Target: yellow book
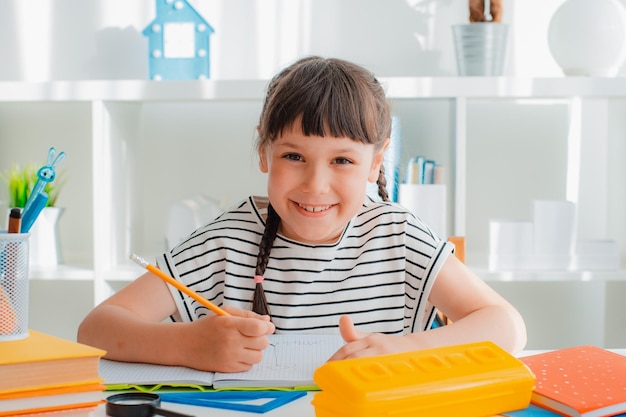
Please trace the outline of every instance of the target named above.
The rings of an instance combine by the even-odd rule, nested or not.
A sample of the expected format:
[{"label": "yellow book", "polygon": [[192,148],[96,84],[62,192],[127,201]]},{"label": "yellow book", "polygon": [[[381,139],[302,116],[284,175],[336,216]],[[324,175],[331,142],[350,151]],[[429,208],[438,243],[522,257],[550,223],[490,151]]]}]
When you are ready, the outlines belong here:
[{"label": "yellow book", "polygon": [[104,402],[105,394],[104,395],[105,386],[99,381],[94,381],[81,384],[73,384],[60,387],[21,391],[3,394],[0,394],[0,417],[28,414],[34,414],[53,411],[82,409],[95,406]]},{"label": "yellow book", "polygon": [[503,412],[526,408],[529,404],[535,379],[528,366],[491,342],[479,342],[403,353],[329,362],[315,370],[314,379],[322,391],[315,394],[313,401],[317,417],[379,417],[383,416],[408,417],[456,416],[471,417],[492,416]]},{"label": "yellow book", "polygon": [[103,350],[36,331],[29,330],[29,336],[19,340],[0,342],[0,394],[6,394],[11,392],[51,388],[100,380],[98,367],[100,358],[107,352]]}]

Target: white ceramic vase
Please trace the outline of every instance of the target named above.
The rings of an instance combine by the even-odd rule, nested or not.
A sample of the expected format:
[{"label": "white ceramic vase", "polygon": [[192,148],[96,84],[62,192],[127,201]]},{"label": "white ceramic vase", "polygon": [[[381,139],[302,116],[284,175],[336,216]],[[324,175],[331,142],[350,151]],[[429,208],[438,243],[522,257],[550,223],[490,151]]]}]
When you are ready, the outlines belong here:
[{"label": "white ceramic vase", "polygon": [[556,62],[562,69],[565,75],[582,76],[612,76],[616,75],[626,56],[626,12],[619,0],[566,0],[556,11],[550,21],[548,32],[548,42],[551,53]]},{"label": "white ceramic vase", "polygon": [[64,211],[64,208],[56,207],[46,207],[40,213],[30,230],[29,245],[29,264],[34,267],[47,267],[59,265],[62,260],[60,243],[58,231],[58,223],[60,218]]}]

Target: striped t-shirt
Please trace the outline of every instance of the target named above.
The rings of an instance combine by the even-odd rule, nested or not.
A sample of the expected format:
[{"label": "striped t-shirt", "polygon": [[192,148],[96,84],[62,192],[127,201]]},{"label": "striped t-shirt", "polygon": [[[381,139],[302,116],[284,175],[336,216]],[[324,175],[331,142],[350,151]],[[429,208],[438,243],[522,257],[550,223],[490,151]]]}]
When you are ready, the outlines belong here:
[{"label": "striped t-shirt", "polygon": [[[405,209],[393,203],[375,202],[367,198],[357,215],[350,221],[340,239],[334,244],[313,246],[277,236],[272,249],[263,284],[272,320],[278,332],[336,333],[340,315],[350,315],[359,331],[391,334],[403,334],[425,330],[430,327],[436,309],[427,300],[438,272],[452,250],[452,245],[438,238],[418,219]],[[253,280],[259,244],[264,230],[268,201],[266,197],[249,197],[237,206],[225,212],[209,224],[200,228],[169,253],[161,255],[157,261],[159,267],[192,289],[217,305],[230,305],[250,310],[255,284]],[[179,311],[172,318],[178,321],[190,321],[212,313],[194,300],[170,286]]]}]

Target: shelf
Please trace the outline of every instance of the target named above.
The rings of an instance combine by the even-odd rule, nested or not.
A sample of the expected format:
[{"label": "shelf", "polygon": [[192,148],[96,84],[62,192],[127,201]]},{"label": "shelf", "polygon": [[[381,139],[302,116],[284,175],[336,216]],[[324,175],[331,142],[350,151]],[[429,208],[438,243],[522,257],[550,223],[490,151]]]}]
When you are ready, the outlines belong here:
[{"label": "shelf", "polygon": [[65,280],[86,281],[90,281],[94,280],[95,276],[94,270],[92,268],[69,265],[57,265],[59,266],[46,267],[29,266],[29,280]]},{"label": "shelf", "polygon": [[[268,80],[209,80],[163,81],[130,80],[108,81],[60,81],[40,83],[18,82],[0,82],[0,102],[73,101],[131,101],[143,102],[156,101],[259,100],[263,97]],[[428,99],[464,97],[469,98],[559,98],[578,97],[587,98],[596,97],[611,98],[626,97],[626,78],[592,77],[524,78],[500,77],[381,77],[380,82],[385,86],[389,99]]]},{"label": "shelf", "polygon": [[[33,280],[73,280],[94,281],[94,303],[101,301],[111,287],[117,287],[140,276],[144,272],[128,261],[129,252],[136,252],[149,258],[161,252],[167,207],[173,201],[201,192],[232,202],[242,193],[251,194],[265,189],[264,176],[260,175],[254,162],[233,169],[232,160],[248,159],[253,138],[268,79],[240,80],[149,81],[145,80],[25,82],[0,82],[0,133],[6,138],[19,137],[19,143],[0,145],[0,167],[31,158],[33,149],[52,144],[71,153],[64,165],[75,173],[62,198],[71,209],[72,224],[85,227],[65,229],[69,263],[80,262],[77,266],[63,265],[49,270],[31,269]],[[402,117],[408,152],[440,152],[435,158],[449,165],[449,233],[470,236],[473,230],[466,230],[468,209],[474,209],[476,169],[471,170],[479,145],[472,139],[493,131],[503,143],[517,132],[505,129],[494,131],[489,117],[482,117],[504,104],[515,108],[514,118],[520,116],[517,100],[547,100],[560,109],[549,114],[558,118],[559,128],[548,132],[544,123],[537,123],[538,129],[526,131],[529,138],[544,138],[524,143],[536,147],[539,142],[549,155],[563,154],[564,146],[548,146],[551,138],[564,138],[570,119],[580,119],[588,167],[612,166],[610,174],[594,168],[585,176],[593,181],[582,190],[585,201],[593,201],[593,211],[587,206],[584,221],[591,219],[594,230],[624,230],[616,213],[622,213],[623,203],[610,200],[620,185],[611,183],[612,178],[623,178],[621,151],[609,153],[611,140],[624,132],[621,119],[623,101],[610,99],[626,99],[626,78],[579,77],[529,78],[495,77],[382,77],[381,81],[396,111]],[[581,272],[557,271],[490,272],[483,268],[475,268],[476,273],[488,282],[551,282],[626,281],[626,270]],[[488,157],[503,153],[502,149],[490,147]],[[476,122],[480,119],[486,128],[477,133]],[[614,211],[605,221],[599,213]],[[198,167],[201,171],[182,172],[189,167]],[[561,185],[554,181],[546,194]],[[482,253],[484,244],[472,244]],[[218,147],[221,156],[211,158]],[[180,187],[180,171],[186,184]],[[475,264],[486,264],[474,256]]]},{"label": "shelf", "polygon": [[599,97],[603,98],[626,97],[626,78],[594,77],[524,78],[498,77],[395,77],[393,78],[381,78],[381,83],[387,87],[387,94],[391,99],[438,98],[554,98],[566,98],[575,97],[588,98]]},{"label": "shelf", "polygon": [[490,271],[484,268],[474,267],[470,268],[486,282],[593,282],[626,281],[626,270],[597,270],[575,271],[544,270],[540,271]]},{"label": "shelf", "polygon": [[239,100],[258,100],[263,97],[267,82],[263,80],[224,80],[220,81],[212,80],[166,81],[120,80],[122,81],[59,81],[43,83],[0,82],[0,102],[66,101],[128,101],[132,102],[161,101]]}]

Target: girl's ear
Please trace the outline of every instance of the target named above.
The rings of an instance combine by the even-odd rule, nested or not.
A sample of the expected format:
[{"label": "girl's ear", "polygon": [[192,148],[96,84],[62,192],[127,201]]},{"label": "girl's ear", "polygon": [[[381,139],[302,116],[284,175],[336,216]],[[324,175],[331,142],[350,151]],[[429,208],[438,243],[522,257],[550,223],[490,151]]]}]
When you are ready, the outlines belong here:
[{"label": "girl's ear", "polygon": [[[261,172],[264,173],[268,173],[268,168],[267,153],[266,146],[264,145],[259,145],[258,147],[259,163],[259,167]],[[257,130],[257,135],[259,135],[259,128],[257,125],[256,132]]]},{"label": "girl's ear", "polygon": [[268,168],[267,153],[266,146],[260,146],[258,151],[259,157],[259,167],[261,172],[264,173],[268,173]]},{"label": "girl's ear", "polygon": [[386,138],[383,146],[377,151],[375,151],[374,156],[368,178],[368,181],[373,183],[377,181],[379,177],[380,168],[384,160],[384,153],[390,143],[390,138]]}]

